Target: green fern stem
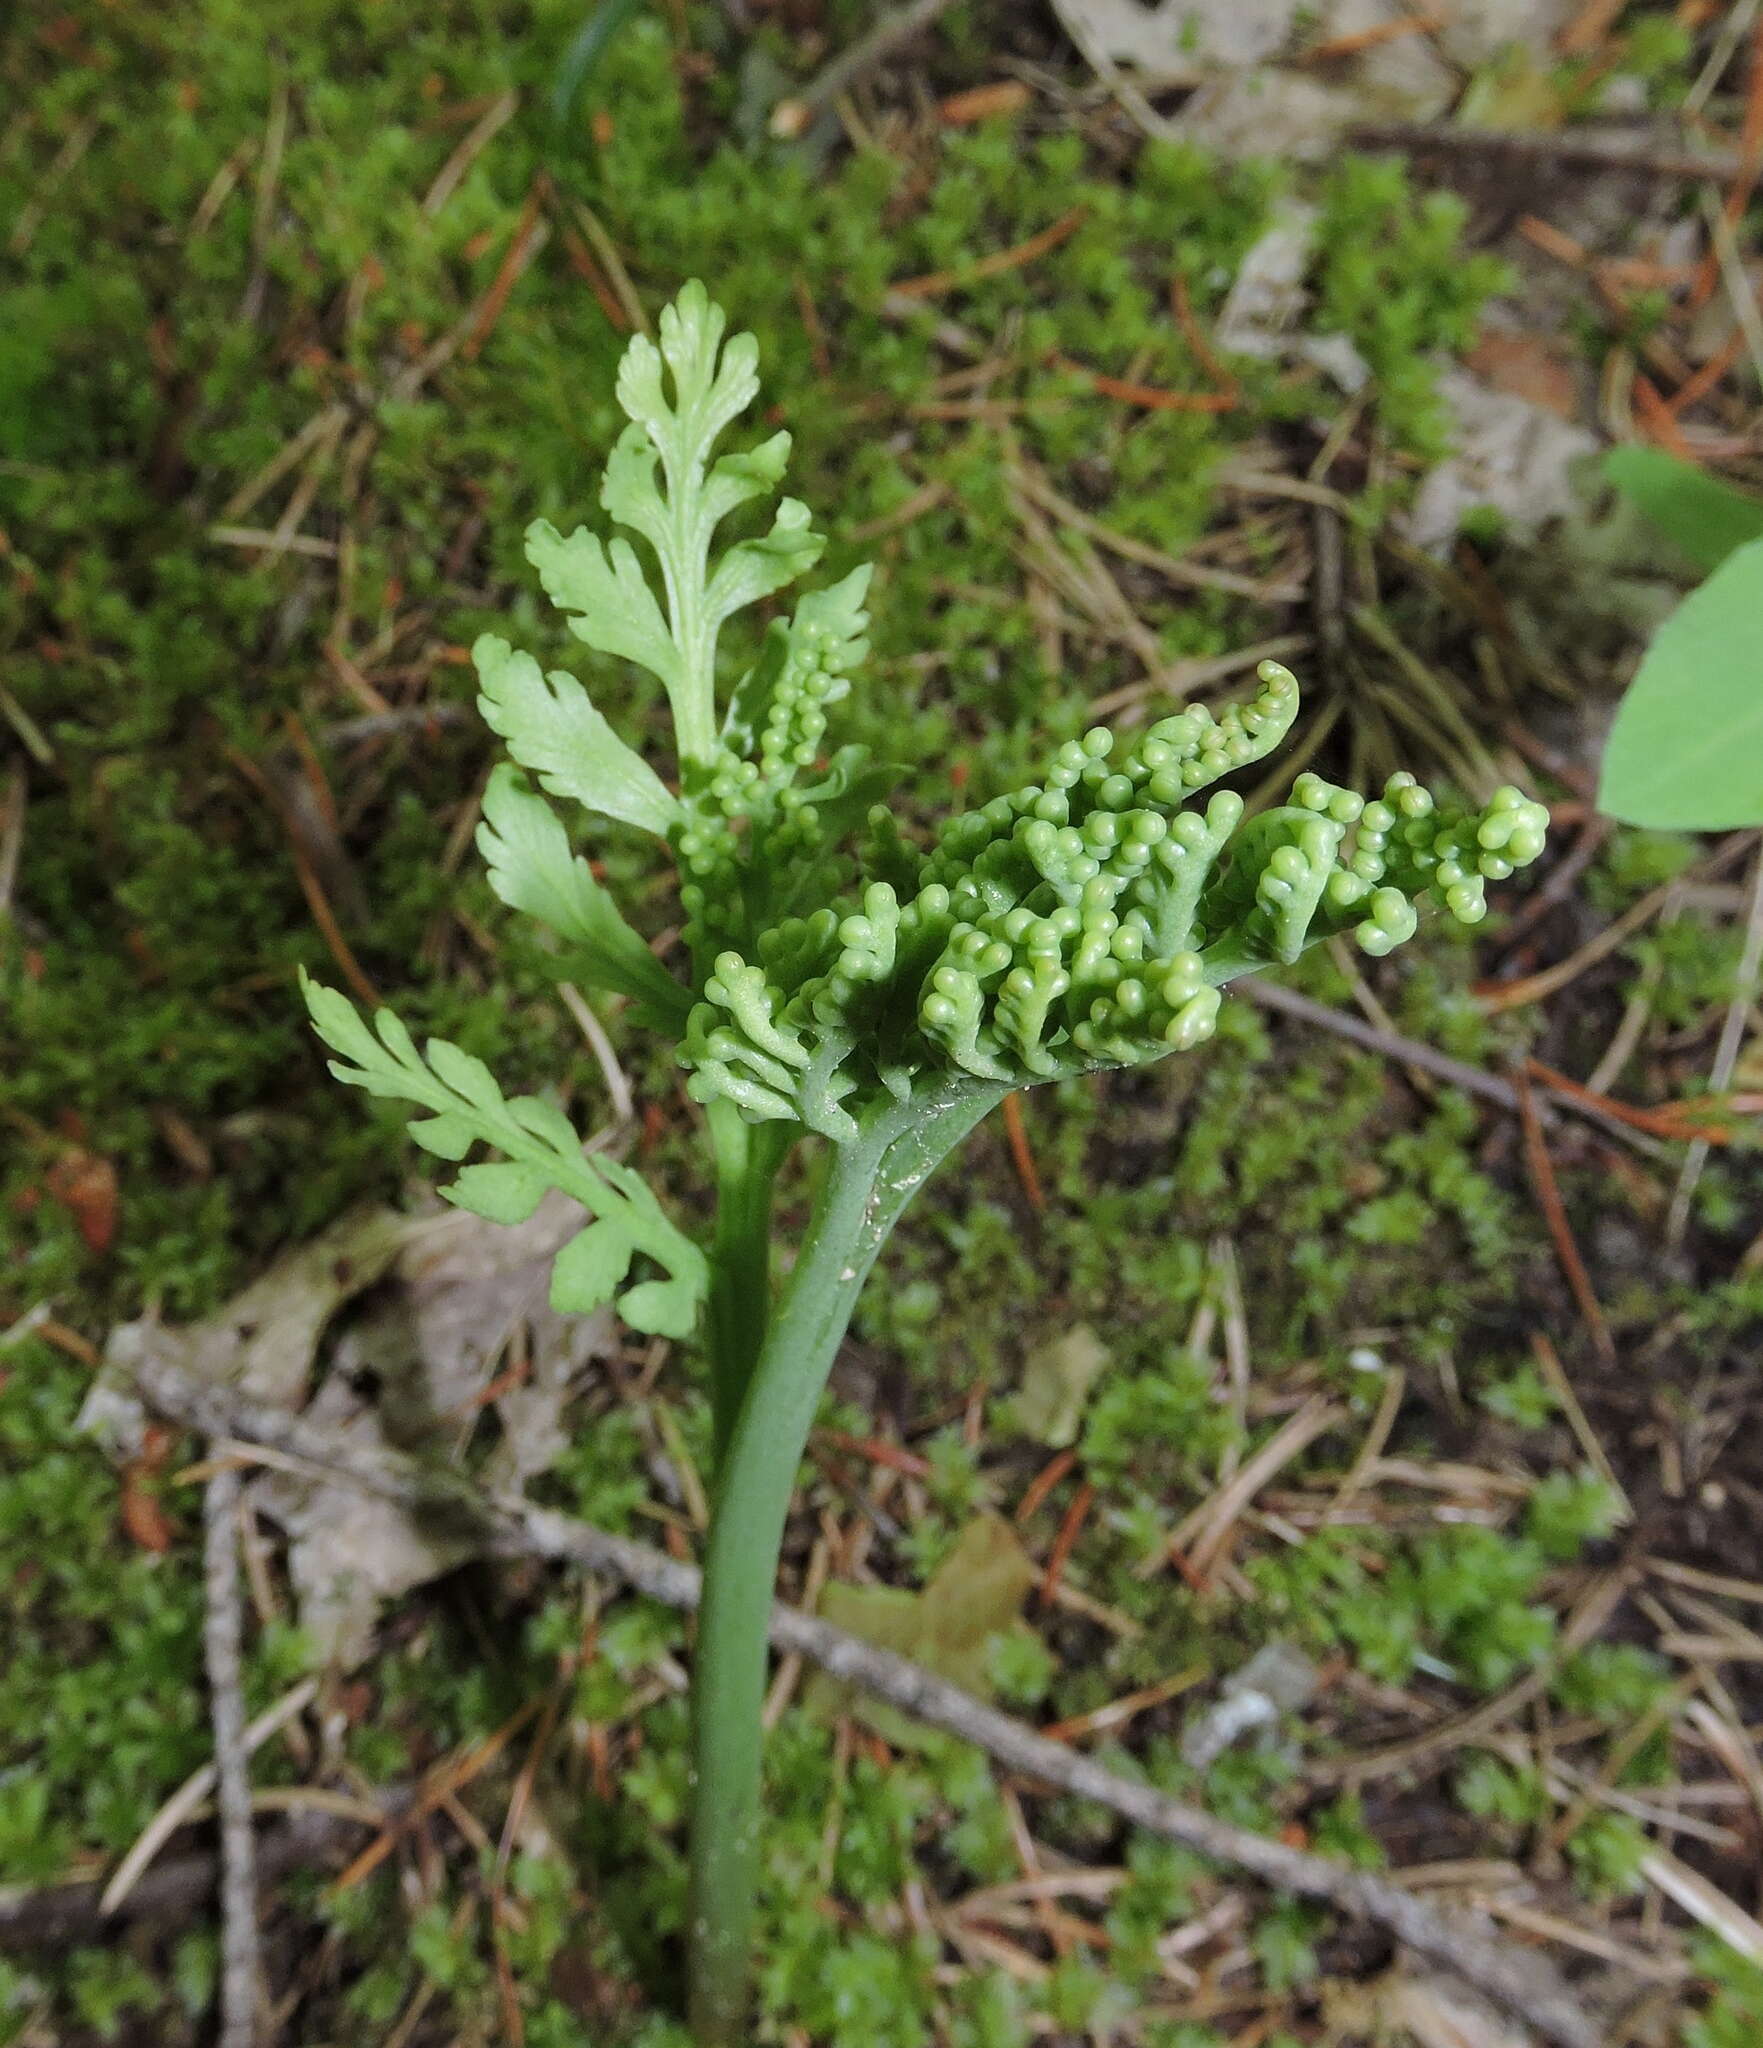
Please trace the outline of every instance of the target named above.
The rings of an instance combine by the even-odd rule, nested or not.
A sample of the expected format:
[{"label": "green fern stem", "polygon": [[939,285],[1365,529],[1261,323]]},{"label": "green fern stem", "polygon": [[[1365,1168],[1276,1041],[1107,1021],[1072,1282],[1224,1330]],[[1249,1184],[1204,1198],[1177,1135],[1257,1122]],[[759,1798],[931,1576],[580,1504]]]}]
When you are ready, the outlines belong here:
[{"label": "green fern stem", "polygon": [[694,476],[691,489],[676,486],[668,523],[670,545],[656,549],[673,636],[679,657],[679,676],[669,695],[681,765],[706,766],[715,759],[718,743],[715,699],[715,626],[705,610],[704,594],[708,579],[709,531],[697,533],[697,493],[702,481]]},{"label": "green fern stem", "polygon": [[914,1191],[1008,1090],[997,1084],[943,1079],[929,1092],[874,1108],[851,1143],[828,1147],[825,1172],[796,1262],[765,1336],[719,1470],[707,1552],[695,1658],[690,1940],[691,2029],[700,2048],[739,2048],[745,2043],[752,1929],[759,1863],[762,1715],[767,1663],[767,1624],[789,1502],[818,1403],[866,1276]]},{"label": "green fern stem", "polygon": [[770,1316],[770,1248],[774,1178],[796,1134],[791,1126],[752,1124],[729,1102],[711,1103],[707,1117],[716,1162],[717,1200],[706,1310],[706,1345],[710,1369],[715,1467],[721,1470],[741,1407],[766,1337]]}]

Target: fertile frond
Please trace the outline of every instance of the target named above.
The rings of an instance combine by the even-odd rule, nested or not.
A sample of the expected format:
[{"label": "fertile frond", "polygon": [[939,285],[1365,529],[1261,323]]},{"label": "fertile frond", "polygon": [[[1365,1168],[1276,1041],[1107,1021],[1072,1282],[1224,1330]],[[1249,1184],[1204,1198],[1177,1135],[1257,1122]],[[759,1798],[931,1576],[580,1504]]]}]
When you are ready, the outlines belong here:
[{"label": "fertile frond", "polygon": [[849,693],[849,675],[868,653],[866,599],[873,569],[866,563],[825,589],[804,593],[790,618],[771,622],[760,657],[732,695],[724,729],[724,743],[735,756],[747,756],[758,746],[758,771],[773,781],[789,781],[795,769],[813,764],[826,728],[825,709]]},{"label": "fertile frond", "polygon": [[752,1118],[789,1118],[835,1137],[851,1136],[864,1098],[908,1091],[920,1076],[945,1072],[1009,1087],[1190,1048],[1212,1033],[1222,984],[1255,966],[1287,962],[1321,938],[1349,930],[1367,952],[1384,953],[1415,929],[1415,900],[1428,897],[1463,923],[1483,915],[1482,885],[1537,857],[1547,815],[1515,789],[1502,790],[1481,813],[1444,812],[1409,776],[1396,777],[1372,804],[1306,774],[1287,805],[1242,825],[1243,799],[1218,790],[1201,810],[1185,808],[1191,795],[1269,752],[1288,731],[1299,702],[1294,678],[1267,662],[1256,698],[1219,716],[1190,707],[1125,744],[1101,727],[1057,750],[1041,781],[949,823],[927,855],[916,858],[879,815],[878,868],[859,898],[762,932],[752,957],[725,951],[692,1018],[684,1053],[699,1100],[730,1099]]},{"label": "fertile frond", "polygon": [[758,660],[734,692],[718,753],[707,777],[686,801],[688,821],[676,836],[687,943],[705,968],[722,949],[752,945],[761,932],[804,903],[834,898],[850,875],[836,851],[891,780],[860,747],[846,746],[825,762],[822,752],[828,709],[849,692],[849,675],[868,652],[866,596],[872,570],[864,564],[827,589],[805,593],[789,618],[773,621]]},{"label": "fertile frond", "polygon": [[[501,899],[541,920],[573,949],[570,971],[674,1026],[695,1098],[848,1142],[891,1103],[940,1114],[979,1095],[1195,1047],[1213,1031],[1224,984],[1339,934],[1378,955],[1409,938],[1426,903],[1467,924],[1483,915],[1483,886],[1537,857],[1547,814],[1512,788],[1478,812],[1446,809],[1406,774],[1369,801],[1306,772],[1283,804],[1246,821],[1244,799],[1222,782],[1273,752],[1294,723],[1299,689],[1286,669],[1264,662],[1255,695],[1220,712],[1189,706],[1128,737],[1099,727],[1055,749],[1037,781],[948,821],[924,849],[908,841],[885,799],[895,778],[859,747],[828,748],[829,718],[867,652],[867,567],[800,599],[768,626],[758,657],[719,716],[714,689],[718,631],[730,612],[768,597],[818,558],[805,507],[783,498],[766,529],[717,550],[721,521],[778,490],[790,447],[785,433],[719,456],[717,441],[757,395],[757,350],[692,283],[623,357],[617,396],[630,421],[609,456],[599,502],[628,538],[533,526],[526,547],[545,587],[587,645],[648,668],[672,701],[681,758],[679,795],[610,730],[579,683],[488,634],[476,646],[483,714],[539,788],[505,764],[489,780],[478,841]],[[625,1168],[584,1156],[568,1123],[536,1098],[505,1103],[481,1065],[439,1041],[421,1056],[389,1013],[371,1030],[338,995],[312,990],[313,1014],[349,1081],[430,1108],[418,1140],[453,1158],[481,1139],[506,1161],[466,1169],[447,1194],[488,1214],[525,1214],[547,1185],[567,1189],[597,1218],[557,1262],[558,1300],[585,1304],[620,1287],[638,1251],[658,1260],[671,1278],[625,1290],[622,1306],[645,1327],[685,1328],[705,1263]],[[677,983],[615,909],[547,798],[563,798],[665,837],[676,857],[690,988]],[[860,856],[847,844],[868,819]]]},{"label": "fertile frond", "polygon": [[[648,1185],[617,1161],[584,1153],[579,1136],[561,1110],[539,1097],[506,1098],[483,1063],[445,1040],[431,1040],[422,1052],[391,1010],[377,1012],[372,1030],[345,997],[302,976],[302,988],[318,1035],[341,1057],[329,1063],[335,1078],[379,1096],[416,1104],[430,1113],[410,1126],[411,1137],[438,1157],[460,1162],[477,1142],[503,1153],[502,1160],[463,1166],[443,1197],[492,1221],[511,1225],[529,1218],[546,1192],[554,1188],[576,1200],[594,1219],[563,1248],[554,1264],[550,1302],[559,1312],[584,1312],[618,1295],[618,1312],[636,1329],[677,1337],[689,1335],[707,1282],[705,1256],[666,1218]],[[638,1253],[660,1266],[663,1277],[624,1285]]]}]

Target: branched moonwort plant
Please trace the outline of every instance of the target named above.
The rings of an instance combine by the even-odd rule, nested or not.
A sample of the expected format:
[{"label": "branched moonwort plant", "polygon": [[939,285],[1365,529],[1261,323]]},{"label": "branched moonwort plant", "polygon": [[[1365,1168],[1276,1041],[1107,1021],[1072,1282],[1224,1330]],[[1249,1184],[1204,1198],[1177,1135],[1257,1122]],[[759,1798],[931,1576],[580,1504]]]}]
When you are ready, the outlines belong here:
[{"label": "branched moonwort plant", "polygon": [[[696,1655],[689,1956],[692,2029],[705,2048],[743,2041],[756,1873],[766,1626],[787,1509],[810,1424],[866,1274],[915,1190],[1004,1095],[1027,1085],[1191,1051],[1212,1034],[1224,984],[1339,933],[1379,956],[1412,934],[1423,899],[1466,923],[1484,914],[1483,885],[1536,858],[1546,816],[1513,788],[1476,813],[1445,809],[1405,774],[1372,801],[1303,773],[1286,803],[1245,822],[1243,799],[1218,784],[1279,744],[1299,707],[1293,676],[1264,662],[1256,696],[1219,714],[1184,708],[1129,739],[1099,727],[1054,749],[1038,781],[951,817],[921,846],[878,800],[895,780],[854,745],[826,752],[827,719],[865,657],[867,567],[801,597],[721,701],[719,628],[809,570],[824,546],[803,503],[781,497],[765,531],[718,546],[727,515],[777,491],[790,437],[716,455],[716,443],[757,394],[757,350],[692,283],[623,357],[616,393],[629,422],[607,460],[600,504],[633,539],[533,525],[525,549],[547,593],[590,649],[649,670],[667,692],[677,743],[677,791],[611,729],[578,682],[487,634],[474,647],[483,715],[508,748],[486,788],[478,842],[499,897],[556,933],[571,971],[673,1036],[715,1153],[716,1225],[706,1246],[692,1240],[634,1171],[585,1147],[566,1116],[541,1095],[506,1099],[484,1064],[442,1040],[419,1047],[389,1011],[366,1023],[337,992],[308,983],[307,1002],[340,1079],[421,1107],[416,1142],[456,1163],[480,1145],[500,1156],[461,1166],[447,1199],[500,1223],[525,1220],[549,1188],[573,1196],[589,1219],[554,1262],[553,1305],[582,1312],[610,1301],[633,1328],[686,1340],[704,1320],[717,1452]],[[663,840],[676,862],[683,919],[677,976],[626,922],[575,843],[608,825]],[[772,1186],[790,1149],[812,1137],[821,1150],[812,1212],[780,1289],[770,1273]]]}]

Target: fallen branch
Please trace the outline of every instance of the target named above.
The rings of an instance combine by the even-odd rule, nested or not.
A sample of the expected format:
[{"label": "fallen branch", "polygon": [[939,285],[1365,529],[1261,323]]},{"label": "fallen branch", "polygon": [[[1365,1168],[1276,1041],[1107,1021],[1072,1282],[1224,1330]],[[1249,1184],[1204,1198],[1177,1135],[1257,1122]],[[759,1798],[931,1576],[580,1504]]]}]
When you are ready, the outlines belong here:
[{"label": "fallen branch", "polygon": [[[1156,1835],[1181,1843],[1287,1893],[1324,1902],[1382,1928],[1402,1943],[1460,1975],[1560,2048],[1599,2048],[1603,2036],[1551,1963],[1492,1935],[1468,1915],[1442,1913],[1391,1882],[1231,1825],[1196,1807],[1125,1779],[1009,1718],[922,1667],[779,1603],[772,1608],[769,1641],[926,1723],[976,1745],[1012,1772],[1106,1807]],[[459,1472],[387,1454],[365,1455],[279,1409],[200,1380],[168,1360],[145,1355],[133,1369],[140,1392],[164,1416],[208,1436],[261,1444],[320,1473],[475,1533],[492,1553],[569,1562],[678,1610],[695,1611],[702,1591],[699,1571],[647,1547],[510,1496],[484,1494]]]},{"label": "fallen branch", "polygon": [[242,1495],[238,1468],[228,1466],[208,1481],[204,1498],[205,1651],[220,1827],[222,1948],[220,1980],[221,2048],[253,2048],[258,2035],[261,1971],[251,1786],[241,1671],[242,1608],[239,1581],[237,1518]]},{"label": "fallen branch", "polygon": [[1561,166],[1608,172],[1628,172],[1665,179],[1705,180],[1723,184],[1732,181],[1741,167],[1733,155],[1693,152],[1623,136],[1602,136],[1571,131],[1500,130],[1456,124],[1395,123],[1357,123],[1349,132],[1349,139],[1360,147],[1497,158],[1544,173]]}]

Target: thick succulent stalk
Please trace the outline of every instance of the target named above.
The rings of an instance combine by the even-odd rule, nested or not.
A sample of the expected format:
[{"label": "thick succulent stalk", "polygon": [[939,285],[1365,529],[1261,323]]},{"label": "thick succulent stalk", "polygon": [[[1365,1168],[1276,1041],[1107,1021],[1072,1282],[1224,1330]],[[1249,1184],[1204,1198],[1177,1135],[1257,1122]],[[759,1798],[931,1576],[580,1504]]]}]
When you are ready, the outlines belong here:
[{"label": "thick succulent stalk", "polygon": [[762,1712],[767,1666],[767,1624],[789,1503],[813,1418],[865,1277],[914,1190],[1006,1091],[998,1086],[943,1082],[934,1095],[876,1108],[851,1143],[829,1147],[825,1173],[798,1258],[767,1331],[718,1474],[695,1653],[690,1928],[689,1936],[691,2024],[699,2048],[736,2048],[746,2040],[751,1932],[759,1866]]}]

